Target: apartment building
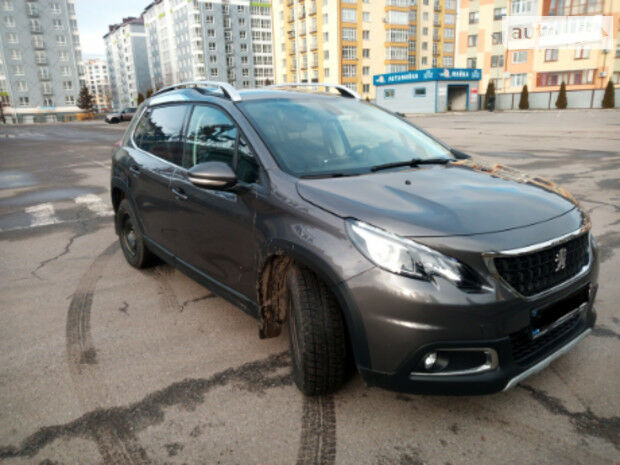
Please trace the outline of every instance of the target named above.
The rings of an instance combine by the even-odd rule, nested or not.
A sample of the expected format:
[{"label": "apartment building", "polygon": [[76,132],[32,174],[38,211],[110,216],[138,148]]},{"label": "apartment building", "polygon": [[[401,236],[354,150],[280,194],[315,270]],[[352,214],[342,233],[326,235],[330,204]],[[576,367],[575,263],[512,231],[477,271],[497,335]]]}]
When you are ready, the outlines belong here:
[{"label": "apartment building", "polygon": [[[472,0],[460,0],[457,53],[457,67],[482,68],[483,74],[480,84],[480,92],[485,93],[489,80],[493,80],[497,93],[518,93],[526,83],[530,92],[557,91],[562,82],[566,82],[567,90],[585,90],[602,89],[611,78],[616,85],[620,84],[620,46],[618,40],[620,21],[620,2],[616,0],[498,0],[492,1]],[[615,50],[564,49],[510,50],[504,47],[502,39],[502,18],[506,15],[547,16],[600,15],[614,17]]]},{"label": "apartment building", "polygon": [[74,4],[74,0],[1,0],[0,5],[0,98],[3,104],[5,116],[9,122],[56,121],[60,115],[78,111],[76,104],[80,88],[81,70],[81,52]]},{"label": "apartment building", "polygon": [[94,99],[94,107],[96,111],[102,111],[110,109],[112,102],[107,64],[105,61],[97,59],[86,60],[83,66],[84,72],[84,81]]},{"label": "apartment building", "polygon": [[109,31],[104,37],[110,85],[112,91],[113,107],[117,109],[136,105],[140,93],[144,96],[151,86],[150,81],[145,29],[143,18],[128,17],[123,19],[122,23],[109,26]]},{"label": "apartment building", "polygon": [[213,80],[226,81],[237,87],[260,87],[273,82],[273,57],[271,3],[264,1],[252,3],[248,0],[218,1],[157,0],[148,5],[143,13],[145,23],[151,88],[156,89],[179,82],[195,80]]},{"label": "apartment building", "polygon": [[283,0],[273,4],[273,16],[275,71],[276,82],[338,82],[358,92],[364,97],[375,98],[375,91],[371,81],[374,75],[441,66],[454,67],[454,49],[456,17],[456,0]]}]

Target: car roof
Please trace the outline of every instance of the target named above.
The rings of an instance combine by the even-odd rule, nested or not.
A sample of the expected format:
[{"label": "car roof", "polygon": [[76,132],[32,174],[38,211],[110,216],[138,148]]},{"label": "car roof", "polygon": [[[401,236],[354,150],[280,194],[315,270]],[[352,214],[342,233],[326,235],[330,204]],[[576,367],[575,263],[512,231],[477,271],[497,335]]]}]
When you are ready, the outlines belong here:
[{"label": "car roof", "polygon": [[[220,98],[226,101],[230,101],[228,97],[215,87],[190,87],[170,90],[153,96],[148,101],[149,106],[165,103],[207,101],[214,97]],[[321,92],[306,90],[290,90],[270,89],[266,88],[264,89],[252,89],[240,90],[241,101],[252,101],[272,99],[295,99],[320,98],[335,99],[346,98],[337,93]]]}]

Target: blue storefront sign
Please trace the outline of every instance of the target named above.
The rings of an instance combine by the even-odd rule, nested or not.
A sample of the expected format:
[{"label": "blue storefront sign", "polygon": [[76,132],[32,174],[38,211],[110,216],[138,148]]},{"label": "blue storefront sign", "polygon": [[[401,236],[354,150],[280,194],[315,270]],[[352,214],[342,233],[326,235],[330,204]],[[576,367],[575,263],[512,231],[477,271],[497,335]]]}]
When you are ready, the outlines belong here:
[{"label": "blue storefront sign", "polygon": [[434,68],[430,69],[383,74],[373,76],[373,82],[375,86],[380,86],[406,83],[430,81],[479,81],[481,78],[481,69],[461,68]]}]

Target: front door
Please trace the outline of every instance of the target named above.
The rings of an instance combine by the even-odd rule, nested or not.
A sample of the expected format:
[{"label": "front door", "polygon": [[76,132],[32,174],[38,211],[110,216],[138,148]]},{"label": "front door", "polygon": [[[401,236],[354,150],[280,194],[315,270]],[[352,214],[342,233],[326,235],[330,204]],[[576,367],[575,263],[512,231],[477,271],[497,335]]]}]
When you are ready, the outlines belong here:
[{"label": "front door", "polygon": [[[174,252],[181,261],[252,301],[256,301],[256,272],[257,244],[253,222],[254,214],[255,189],[260,188],[256,183],[258,172],[258,165],[248,145],[231,119],[222,109],[208,105],[196,105],[193,110],[187,129],[182,167],[177,169],[173,176],[171,187],[176,196],[176,223],[180,233],[180,239]],[[217,190],[193,185],[188,179],[187,172],[192,166],[209,161],[219,161],[229,164],[235,170],[243,188],[231,190]]]},{"label": "front door", "polygon": [[137,147],[129,150],[131,156],[128,167],[131,191],[145,235],[150,239],[165,248],[170,248],[176,238],[176,233],[173,218],[174,209],[176,205],[170,186],[172,175],[181,159],[183,150],[182,129],[188,107],[188,104],[153,107],[147,110],[136,127],[133,138]]}]

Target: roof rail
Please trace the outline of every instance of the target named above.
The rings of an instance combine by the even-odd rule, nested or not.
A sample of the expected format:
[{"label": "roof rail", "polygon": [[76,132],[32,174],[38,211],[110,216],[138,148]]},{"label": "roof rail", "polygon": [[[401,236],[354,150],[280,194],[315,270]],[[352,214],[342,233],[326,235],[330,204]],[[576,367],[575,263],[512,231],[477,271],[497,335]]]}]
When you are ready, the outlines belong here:
[{"label": "roof rail", "polygon": [[284,83],[280,84],[275,84],[266,87],[271,88],[299,87],[317,87],[334,88],[344,97],[352,98],[360,100],[361,96],[356,92],[350,89],[343,85],[336,84],[322,83]]},{"label": "roof rail", "polygon": [[242,100],[241,96],[234,86],[226,82],[212,81],[189,81],[172,85],[161,89],[154,93],[153,96],[177,89],[191,87],[216,87],[221,90],[223,94],[233,102],[237,102]]}]

